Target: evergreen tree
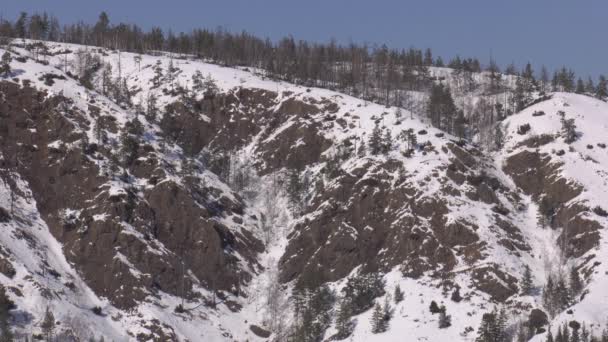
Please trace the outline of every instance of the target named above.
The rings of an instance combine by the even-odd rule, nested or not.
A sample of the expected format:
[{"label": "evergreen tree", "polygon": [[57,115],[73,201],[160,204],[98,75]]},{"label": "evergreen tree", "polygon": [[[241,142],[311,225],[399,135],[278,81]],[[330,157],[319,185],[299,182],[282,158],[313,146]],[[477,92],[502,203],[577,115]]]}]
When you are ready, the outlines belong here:
[{"label": "evergreen tree", "polygon": [[433,302],[432,300],[429,307],[429,311],[433,314],[439,313],[441,310],[437,303],[433,300]]},{"label": "evergreen tree", "polygon": [[465,138],[466,130],[466,119],[462,110],[457,110],[455,120],[454,118],[453,125],[453,134],[457,136],[461,141]]},{"label": "evergreen tree", "polygon": [[495,313],[495,317],[497,317],[495,326],[493,330],[494,330],[494,334],[496,341],[505,342],[506,342],[507,338],[506,327],[507,329],[507,319],[506,312],[503,308],[499,312]]},{"label": "evergreen tree", "polygon": [[580,328],[578,324],[574,325],[571,325],[572,331],[572,332],[570,335],[570,342],[581,342],[581,335]]},{"label": "evergreen tree", "polygon": [[596,97],[601,100],[605,100],[608,96],[608,82],[607,78],[603,75],[600,75],[595,93]]},{"label": "evergreen tree", "polygon": [[583,321],[583,323],[580,336],[582,342],[589,342],[590,337],[590,333],[586,326],[586,325]]},{"label": "evergreen tree", "polygon": [[453,132],[453,121],[457,111],[449,88],[442,85],[442,84],[432,86],[430,95],[427,106],[427,113],[431,121],[432,125],[440,129],[444,129],[451,133]]},{"label": "evergreen tree", "polygon": [[485,313],[482,317],[482,321],[478,330],[478,334],[475,342],[507,342],[508,338],[506,330],[506,324],[507,320],[506,313],[503,309],[499,313],[495,310],[489,313]]},{"label": "evergreen tree", "polygon": [[551,328],[549,327],[547,335],[546,342],[555,342],[552,334]]},{"label": "evergreen tree", "polygon": [[526,92],[528,97],[532,97],[531,93],[535,91],[537,86],[536,84],[536,80],[534,76],[534,72],[530,63],[528,62],[524,68],[524,69],[521,76],[522,77],[524,82],[525,92]]},{"label": "evergreen tree", "polygon": [[21,12],[18,18],[15,23],[15,31],[17,35],[18,38],[26,38],[27,30],[27,18],[28,16],[26,12]]},{"label": "evergreen tree", "polygon": [[339,340],[344,339],[351,335],[354,328],[354,325],[350,318],[351,316],[349,309],[349,304],[347,299],[343,298],[340,302],[337,312],[337,315],[335,324],[337,332],[335,337]]},{"label": "evergreen tree", "polygon": [[143,128],[140,121],[136,118],[126,124],[123,132],[121,136],[121,151],[123,162],[126,167],[131,166],[135,160],[139,157],[139,138],[143,132]]},{"label": "evergreen tree", "polygon": [[475,342],[493,342],[495,341],[493,333],[493,327],[495,324],[495,316],[493,312],[491,313],[487,313],[483,314],[481,323],[480,324]]},{"label": "evergreen tree", "polygon": [[12,60],[11,55],[8,51],[5,51],[2,55],[0,62],[0,73],[4,75],[4,77],[8,77],[10,75],[11,71],[11,66],[10,64]]},{"label": "evergreen tree", "polygon": [[379,303],[374,306],[374,310],[372,314],[371,321],[372,329],[372,333],[376,334],[379,333],[386,331],[384,323],[384,314],[382,308]]},{"label": "evergreen tree", "polygon": [[545,285],[543,289],[542,298],[543,304],[544,306],[552,317],[557,313],[557,307],[555,301],[555,286],[553,278],[551,274],[549,274],[546,281]]},{"label": "evergreen tree", "polygon": [[[561,324],[559,327],[558,325],[558,330],[555,338],[555,342],[564,342],[564,335],[563,332]],[[569,342],[567,341],[566,341],[565,342]]]},{"label": "evergreen tree", "polygon": [[393,142],[390,130],[386,128],[382,141],[382,152],[385,156],[386,155],[393,149]]},{"label": "evergreen tree", "polygon": [[408,149],[414,149],[416,148],[418,143],[417,140],[417,136],[413,129],[412,130],[411,128],[407,130],[407,137],[408,145]]},{"label": "evergreen tree", "polygon": [[369,273],[367,274],[359,274],[349,277],[346,284],[342,290],[343,296],[349,300],[350,307],[349,309],[352,314],[355,315],[362,313],[372,307],[374,299],[385,294],[385,283],[381,275],[377,273]]},{"label": "evergreen tree", "polygon": [[563,338],[565,342],[570,342],[571,337],[570,332],[568,328],[568,323],[566,322],[564,322],[562,331],[563,333]]},{"label": "evergreen tree", "polygon": [[540,90],[542,93],[546,93],[548,91],[549,81],[549,73],[545,66],[543,65],[541,69],[539,80],[540,80]]},{"label": "evergreen tree", "polygon": [[401,289],[399,285],[397,284],[395,287],[394,293],[394,297],[395,303],[400,303],[404,298],[404,294]]},{"label": "evergreen tree", "polygon": [[52,338],[55,328],[56,323],[55,322],[55,318],[53,314],[47,306],[45,313],[41,326],[44,335],[46,336],[46,340],[50,341]]},{"label": "evergreen tree", "polygon": [[447,314],[445,306],[441,306],[440,309],[439,315],[438,324],[439,329],[443,329],[447,328],[451,326],[451,316]]},{"label": "evergreen tree", "polygon": [[435,66],[438,67],[444,67],[444,62],[441,56],[438,56],[435,61]]},{"label": "evergreen tree", "polygon": [[161,81],[163,77],[163,70],[160,59],[159,61],[158,59],[153,69],[154,73],[153,79],[152,77],[153,88],[156,88],[160,86]]},{"label": "evergreen tree", "polygon": [[561,118],[560,119],[562,126],[562,132],[564,136],[564,141],[568,144],[569,144],[577,140],[577,135],[575,122],[573,118],[567,119],[565,118],[565,114],[563,111],[559,111],[558,114]]},{"label": "evergreen tree", "polygon": [[157,105],[157,98],[153,93],[149,93],[147,99],[146,111],[145,115],[146,119],[150,122],[155,122],[156,120],[158,110]]},{"label": "evergreen tree", "polygon": [[389,299],[390,295],[386,296],[383,307],[382,308],[383,315],[384,327],[385,331],[388,330],[390,320],[392,319],[393,315],[393,310]]},{"label": "evergreen tree", "polygon": [[357,156],[361,158],[365,157],[365,156],[367,152],[366,148],[366,144],[361,140],[362,141],[359,145],[358,151],[357,152]]},{"label": "evergreen tree", "polygon": [[201,70],[197,70],[192,76],[192,85],[193,91],[198,92],[202,92],[204,89],[204,77],[200,71]]},{"label": "evergreen tree", "polygon": [[425,51],[423,64],[427,66],[432,66],[434,63],[431,49],[429,48],[428,47]]},{"label": "evergreen tree", "polygon": [[451,298],[451,300],[458,303],[458,302],[462,301],[462,297],[460,293],[460,288],[458,287],[456,287],[452,293]]},{"label": "evergreen tree", "polygon": [[589,94],[595,94],[596,90],[593,80],[591,77],[588,77],[588,78],[585,85],[585,92]]},{"label": "evergreen tree", "polygon": [[383,150],[383,142],[382,131],[377,121],[376,124],[373,130],[369,139],[369,146],[370,152],[372,155],[376,155],[380,154]]},{"label": "evergreen tree", "polygon": [[532,292],[533,286],[532,275],[530,267],[526,264],[524,267],[524,272],[523,277],[521,283],[522,294],[525,295],[530,295]]},{"label": "evergreen tree", "polygon": [[298,212],[302,209],[303,201],[303,195],[306,190],[300,176],[300,174],[297,170],[293,169],[289,171],[289,179],[287,192],[291,204]]},{"label": "evergreen tree", "polygon": [[514,88],[513,99],[514,103],[516,112],[523,110],[531,101],[531,95],[526,86],[525,80],[521,77],[516,78],[515,90]]},{"label": "evergreen tree", "polygon": [[580,295],[583,289],[583,283],[578,272],[575,267],[571,267],[570,272],[570,277],[569,282],[571,294],[571,298],[574,299]]},{"label": "evergreen tree", "polygon": [[15,304],[10,299],[6,293],[6,290],[4,286],[0,285],[0,342],[13,342],[14,336],[10,328],[9,319],[10,321],[10,310],[15,309]]},{"label": "evergreen tree", "polygon": [[494,146],[496,151],[497,151],[501,150],[504,144],[504,138],[505,140],[504,134],[501,123],[497,123],[494,130]]},{"label": "evergreen tree", "polygon": [[205,90],[205,96],[208,97],[212,97],[216,95],[219,91],[219,89],[215,81],[212,77],[211,74],[208,74],[205,79],[203,86]]},{"label": "evergreen tree", "polygon": [[580,94],[584,94],[585,92],[585,85],[582,79],[579,77],[576,84],[576,88],[575,93]]}]

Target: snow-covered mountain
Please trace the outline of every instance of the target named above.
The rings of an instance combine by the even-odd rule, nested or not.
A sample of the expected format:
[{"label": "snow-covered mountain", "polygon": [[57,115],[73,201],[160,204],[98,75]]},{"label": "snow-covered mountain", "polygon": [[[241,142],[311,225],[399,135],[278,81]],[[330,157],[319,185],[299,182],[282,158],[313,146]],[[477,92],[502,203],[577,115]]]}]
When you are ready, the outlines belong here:
[{"label": "snow-covered mountain", "polygon": [[[323,323],[325,341],[339,333],[337,318],[350,281],[360,274],[380,274],[384,290],[369,297],[350,318],[352,331],[347,341],[474,341],[484,314],[498,308],[506,311],[511,332],[528,321],[533,308],[547,312],[551,327],[577,319],[598,334],[606,323],[608,275],[602,263],[608,252],[605,234],[608,157],[603,133],[608,126],[608,104],[582,95],[558,93],[502,121],[503,143],[499,151],[487,151],[432,127],[419,105],[408,110],[382,106],[329,90],[305,87],[266,79],[260,70],[223,67],[182,56],[134,54],[69,44],[47,43],[48,52],[35,59],[20,40],[13,48],[12,75],[0,82],[0,130],[2,165],[0,176],[0,281],[16,305],[10,316],[16,334],[39,334],[45,310],[52,310],[58,323],[55,334],[85,339],[94,336],[116,341],[287,341],[301,313],[293,296],[301,287],[313,290],[325,284],[339,297],[325,311],[332,321]],[[574,266],[585,287],[552,317],[541,292],[549,275],[568,274]],[[394,311],[386,332],[372,333],[373,304],[389,301]],[[451,318],[450,327],[438,328],[441,315],[428,310],[434,300]],[[532,270],[533,289],[526,294],[521,288],[526,265]],[[572,143],[562,131],[569,118],[576,124]],[[432,68],[435,77],[451,82],[449,68]],[[483,93],[458,97],[456,103],[479,101]],[[398,284],[405,298],[397,304],[392,297]],[[543,323],[533,341],[544,341]]]}]

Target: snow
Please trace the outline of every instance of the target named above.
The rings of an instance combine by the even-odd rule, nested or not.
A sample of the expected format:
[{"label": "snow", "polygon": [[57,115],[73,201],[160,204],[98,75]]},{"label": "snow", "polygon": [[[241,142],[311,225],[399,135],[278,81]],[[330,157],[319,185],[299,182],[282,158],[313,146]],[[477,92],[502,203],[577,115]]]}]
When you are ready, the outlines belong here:
[{"label": "snow", "polygon": [[[134,340],[125,333],[147,332],[142,321],[157,319],[172,326],[180,339],[194,341],[229,341],[228,333],[238,340],[259,341],[249,330],[249,324],[265,325],[269,314],[266,310],[267,292],[276,275],[277,264],[288,243],[287,237],[297,223],[320,214],[323,206],[301,217],[292,217],[286,194],[276,189],[272,174],[255,179],[256,196],[246,199],[245,226],[255,226],[248,214],[264,214],[269,217],[270,235],[258,227],[252,232],[266,244],[266,251],[257,258],[264,270],[248,270],[254,275],[245,299],[239,299],[244,309],[234,314],[223,304],[214,309],[187,302],[188,313],[178,314],[172,310],[182,299],[162,293],[158,298],[143,302],[132,312],[123,312],[92,292],[65,258],[60,243],[50,234],[24,181],[18,181],[25,196],[17,199],[20,220],[1,225],[0,244],[8,250],[18,273],[12,280],[0,274],[0,281],[7,286],[17,286],[24,293],[23,297],[11,296],[22,310],[41,318],[47,304],[55,309],[59,320],[80,320],[83,326],[94,327],[90,332],[117,341]],[[152,86],[153,66],[159,59],[165,71],[170,59],[180,71],[174,83],[191,88],[191,76],[198,71],[213,78],[223,93],[239,87],[262,89],[278,93],[275,111],[288,98],[304,101],[330,99],[340,106],[334,115],[347,123],[347,127],[323,125],[322,134],[335,145],[324,153],[333,154],[341,142],[356,136],[358,144],[367,139],[378,121],[396,137],[402,130],[427,131],[427,135],[418,135],[419,143],[430,142],[438,153],[417,151],[410,159],[397,152],[405,148],[400,140],[389,158],[402,162],[408,185],[417,188],[419,198],[433,198],[440,192],[441,184],[435,179],[427,180],[429,175],[450,163],[450,155],[440,151],[455,138],[431,126],[417,108],[414,113],[403,109],[401,118],[396,117],[397,108],[370,103],[354,97],[324,89],[304,87],[266,79],[254,71],[224,67],[195,60],[175,58],[165,54],[158,56],[142,55],[141,70],[135,60],[136,54],[105,50],[104,61],[112,63],[114,76],[118,76],[118,63],[130,89],[141,89],[136,104],[149,94],[157,95],[159,109],[177,99]],[[605,142],[608,127],[608,104],[582,95],[555,93],[552,99],[542,102],[506,119],[503,124],[507,137],[504,149],[495,153],[484,168],[514,191],[518,189],[502,170],[502,164],[510,154],[526,148],[517,145],[532,135],[557,134],[562,128],[556,111],[564,110],[567,118],[575,118],[581,137],[571,145],[565,144],[561,138],[538,149],[545,154],[561,149],[568,152],[559,158],[563,175],[584,187],[585,191],[573,201],[584,203],[588,206],[605,205],[608,192],[608,151],[596,145]],[[350,341],[421,341],[474,341],[476,331],[465,334],[465,327],[477,328],[482,314],[493,309],[495,305],[487,295],[475,290],[467,273],[471,267],[459,256],[455,279],[465,300],[458,303],[450,301],[437,280],[426,277],[416,280],[403,277],[397,267],[385,276],[389,295],[398,283],[405,294],[405,300],[397,305],[388,333],[372,334],[370,324],[371,310],[356,317],[358,324]],[[527,196],[521,194],[524,211],[519,211],[502,195],[498,195],[502,204],[509,208],[531,251],[517,256],[497,243],[505,234],[494,228],[491,206],[454,197],[446,198],[450,213],[447,224],[463,220],[478,224],[480,240],[487,243],[484,264],[496,263],[513,275],[520,275],[524,264],[531,266],[537,284],[542,284],[548,272],[559,263],[560,254],[555,244],[558,231],[538,229],[536,204]],[[13,63],[21,79],[29,79],[37,87],[72,99],[84,118],[93,123],[88,107],[92,98],[104,115],[112,115],[120,127],[136,116],[132,110],[121,108],[101,94],[86,89],[69,76],[49,87],[37,78],[48,72],[63,75],[63,54],[47,57],[51,65],[45,66],[29,59],[24,63]],[[588,287],[589,294],[573,308],[579,320],[601,325],[608,319],[605,306],[597,303],[608,303],[608,277],[602,264],[595,272]],[[242,151],[242,156],[255,158],[256,147],[276,138],[296,122],[291,118],[271,132],[262,131]],[[166,181],[182,184],[179,176],[181,149],[169,143],[161,159],[177,169]],[[452,327],[438,330],[437,317],[427,310],[432,299],[445,304],[452,319]],[[41,284],[58,293],[65,290],[62,283],[66,278],[76,285],[76,294],[60,295],[60,300],[53,302],[42,296],[37,284]],[[385,161],[385,155],[349,159],[341,167],[347,172]],[[196,175],[232,200],[236,200],[234,192],[214,174],[206,171]],[[146,129],[146,139],[157,151],[163,139],[159,127],[140,117]],[[113,180],[103,186],[108,197],[126,195],[122,181]],[[592,252],[597,260],[608,260],[606,232],[602,231],[601,245]],[[78,45],[50,43],[50,52],[87,49]],[[115,259],[126,265],[135,277],[144,276],[123,254],[117,253]],[[431,74],[455,83],[448,68],[431,68]],[[515,296],[514,300],[540,306],[540,297],[536,296]],[[0,182],[0,206],[8,208],[7,185]],[[71,120],[74,126],[87,133],[89,140],[97,141],[92,128]],[[44,275],[43,261],[64,276],[58,279]],[[339,227],[354,239],[358,238],[357,230],[346,222]],[[17,239],[19,232],[31,234],[38,245],[33,249],[25,239]],[[374,177],[385,170],[368,168],[359,181]],[[517,127],[530,122],[531,132],[524,136],[516,133]],[[143,236],[131,227],[124,226],[123,234],[130,234],[144,241]],[[90,311],[95,306],[101,306],[108,315],[101,318]],[[227,217],[219,220],[232,229],[241,229]],[[35,322],[22,321],[23,330],[36,329]],[[96,221],[108,220],[108,214],[100,213],[92,217]],[[161,246],[150,251],[156,253],[171,253]],[[62,141],[53,141],[48,147],[61,148]],[[287,284],[280,296],[289,295],[291,284]],[[569,315],[561,314],[554,322],[570,319]],[[135,183],[143,187],[149,186],[144,180],[136,179]],[[543,110],[546,115],[533,117],[532,112]],[[330,285],[337,290],[341,288],[343,280]],[[64,217],[79,214],[67,208]],[[326,113],[322,113],[309,119],[320,121]],[[594,218],[604,226],[608,224],[606,218]],[[205,295],[210,294],[202,287],[195,290]],[[67,55],[68,62],[74,61],[75,53]],[[119,136],[110,134],[109,139],[114,142]],[[409,209],[404,206],[401,210],[405,216]],[[315,165],[310,168],[316,172],[321,166]],[[21,54],[28,55],[25,50],[16,48]],[[475,74],[479,82],[485,76]],[[335,332],[331,327],[325,337]],[[478,101],[474,96],[465,100]],[[533,341],[543,341],[541,335]],[[375,230],[370,225],[363,229]]]}]

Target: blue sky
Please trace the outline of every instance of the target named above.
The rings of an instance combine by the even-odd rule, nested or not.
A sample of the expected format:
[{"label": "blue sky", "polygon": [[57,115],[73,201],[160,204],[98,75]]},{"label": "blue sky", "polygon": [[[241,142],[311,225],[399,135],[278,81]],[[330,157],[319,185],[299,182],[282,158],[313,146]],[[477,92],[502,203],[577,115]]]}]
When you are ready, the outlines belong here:
[{"label": "blue sky", "polygon": [[564,65],[570,66],[583,76],[608,73],[608,52],[606,18],[608,11],[608,1],[573,0],[434,0],[403,1],[391,0],[301,0],[297,1],[283,0],[217,0],[213,1],[197,0],[106,0],[102,1],[76,0],[1,0],[0,13],[5,17],[14,18],[21,11],[47,11],[68,22],[79,20],[94,22],[100,10],[106,10],[113,22],[124,21],[139,24],[144,27],[158,26],[180,32],[196,27],[214,28],[220,25],[232,31],[245,30],[272,39],[291,34],[297,39],[327,41],[332,37],[341,42],[385,43],[391,47],[431,47],[435,53],[448,58],[457,54],[477,57],[485,64],[491,53],[502,66],[513,61],[519,66],[530,60],[536,67],[544,63],[551,69]]}]

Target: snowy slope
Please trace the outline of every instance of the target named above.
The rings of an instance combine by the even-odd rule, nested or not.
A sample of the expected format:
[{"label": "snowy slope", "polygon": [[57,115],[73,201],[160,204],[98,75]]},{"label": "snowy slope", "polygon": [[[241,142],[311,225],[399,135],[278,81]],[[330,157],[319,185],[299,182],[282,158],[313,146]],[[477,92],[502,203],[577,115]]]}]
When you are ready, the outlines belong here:
[{"label": "snowy slope", "polygon": [[[551,99],[532,106],[504,121],[504,126],[509,130],[505,146],[507,153],[523,148],[519,144],[532,136],[549,135],[556,137],[555,140],[537,148],[527,149],[550,155],[560,164],[559,173],[570,182],[583,187],[583,192],[568,202],[567,206],[581,205],[589,208],[606,207],[606,194],[608,194],[608,151],[600,146],[605,143],[608,126],[608,103],[586,96],[564,93],[555,93]],[[587,292],[582,301],[571,308],[574,314],[563,313],[555,318],[554,324],[574,319],[584,321],[600,330],[608,318],[605,305],[608,301],[606,290],[608,283],[607,273],[603,264],[608,254],[608,245],[606,241],[606,233],[604,229],[599,231],[601,238],[596,246],[578,258],[569,260],[561,265],[559,259],[552,263],[555,268],[566,269],[569,265],[589,267],[596,264],[588,280]],[[563,139],[560,111],[564,111],[566,119],[574,118],[579,139],[569,145]],[[580,214],[598,223],[603,227],[608,226],[608,220],[591,212]],[[531,127],[530,133],[526,135],[516,134],[517,127],[529,123]],[[558,227],[552,240],[555,245],[559,244],[556,234],[564,231],[564,227]],[[543,111],[545,115],[533,117],[533,113]],[[555,153],[561,150],[566,152],[560,156]],[[539,277],[540,282],[544,282],[545,277]],[[542,336],[533,341],[543,341]],[[536,226],[531,226],[529,230],[534,230]]]},{"label": "snowy slope", "polygon": [[[458,256],[452,280],[461,286],[461,292],[466,299],[459,303],[451,302],[440,281],[427,275],[418,279],[404,278],[398,266],[386,274],[388,294],[398,283],[405,293],[405,300],[397,306],[388,333],[372,334],[370,324],[371,310],[356,317],[358,324],[350,341],[443,341],[474,341],[476,332],[464,332],[469,327],[476,330],[484,313],[502,305],[477,289],[470,274],[474,269],[495,264],[516,278],[521,277],[523,264],[532,267],[538,286],[544,281],[548,265],[555,265],[560,256],[556,243],[559,231],[537,229],[537,205],[530,196],[524,194],[502,169],[503,162],[511,155],[522,151],[521,142],[533,135],[558,133],[561,126],[556,111],[564,109],[567,118],[575,117],[581,137],[569,146],[559,139],[540,147],[541,152],[552,153],[553,149],[576,150],[562,156],[561,174],[583,186],[585,190],[576,200],[592,208],[605,202],[608,151],[599,147],[608,126],[608,104],[583,96],[557,93],[551,98],[505,120],[506,142],[504,149],[494,155],[477,158],[478,167],[505,184],[507,189],[497,195],[500,203],[510,211],[509,220],[519,228],[529,250],[515,253],[499,243],[507,235],[495,227],[493,205],[443,193],[444,180],[430,177],[433,173],[442,173],[453,162],[454,154],[442,151],[455,143],[454,138],[432,127],[421,113],[403,111],[401,119],[396,117],[397,108],[388,108],[329,90],[303,87],[265,79],[254,72],[165,55],[157,56],[141,55],[141,63],[136,62],[136,54],[104,50],[102,59],[112,64],[113,77],[124,76],[130,89],[139,91],[132,101],[143,106],[149,93],[158,96],[160,108],[179,99],[162,91],[169,86],[152,87],[153,67],[159,60],[165,70],[170,62],[179,70],[173,85],[192,88],[192,76],[198,71],[213,78],[223,94],[239,88],[261,89],[278,93],[270,111],[276,113],[289,99],[318,104],[327,101],[337,104],[334,121],[343,120],[345,125],[322,123],[327,110],[311,116],[310,123],[321,123],[320,134],[333,144],[321,154],[329,158],[345,140],[354,137],[358,142],[367,141],[377,122],[386,127],[394,138],[404,129],[428,132],[418,137],[420,143],[428,142],[438,153],[419,151],[411,159],[401,154],[406,144],[400,140],[388,157],[381,156],[351,157],[341,167],[348,175],[370,165],[381,168],[388,159],[399,162],[408,176],[407,186],[415,189],[419,198],[443,198],[449,210],[446,224],[466,220],[480,227],[477,233],[486,244],[482,251],[484,258],[470,265],[462,256]],[[269,282],[275,281],[278,260],[284,255],[289,239],[296,239],[301,232],[288,236],[299,222],[316,219],[322,210],[294,218],[283,190],[272,194],[259,194],[245,201],[247,215],[268,214],[268,195],[275,204],[273,215],[276,230],[263,252],[257,256],[265,271],[249,270],[253,278],[245,292],[248,297],[236,299],[243,309],[234,313],[222,304],[215,309],[193,303],[186,304],[195,308],[185,314],[174,313],[173,309],[182,299],[167,294],[139,304],[137,308],[128,312],[115,308],[104,298],[97,297],[65,259],[59,243],[49,232],[31,196],[19,197],[19,221],[12,223],[0,235],[2,246],[8,249],[18,273],[13,279],[0,276],[4,285],[20,287],[24,297],[12,296],[21,310],[39,319],[47,305],[58,310],[57,318],[62,321],[79,320],[81,326],[95,326],[94,334],[118,341],[134,339],[138,332],[146,332],[145,323],[155,319],[172,327],[179,340],[202,341],[261,340],[248,329],[250,324],[265,325]],[[94,121],[87,111],[92,98],[105,114],[114,117],[120,127],[135,116],[134,110],[122,108],[96,91],[87,90],[69,76],[48,87],[38,78],[45,73],[63,74],[66,59],[70,69],[79,49],[98,49],[67,44],[49,43],[48,66],[29,60],[25,63],[13,63],[19,78],[31,80],[37,88],[68,97],[89,121]],[[597,267],[588,286],[589,294],[574,309],[579,320],[602,324],[606,321],[605,308],[596,303],[607,303],[608,277]],[[241,153],[259,163],[265,144],[278,140],[290,127],[300,123],[294,114],[271,131],[262,130],[243,147]],[[77,296],[62,294],[53,302],[41,296],[34,284],[39,282],[58,292],[62,289],[61,282],[41,272],[40,263],[45,259],[55,269],[76,284]],[[523,303],[537,307],[541,305],[539,296],[520,296],[515,294],[508,305],[514,325],[525,313],[517,307]],[[431,315],[428,309],[431,300],[445,303],[452,318],[452,328],[437,329],[437,315]],[[157,149],[164,142],[161,127],[142,118],[149,143]],[[183,152],[176,144],[167,144],[166,152],[158,157],[175,165],[179,173]],[[23,240],[15,241],[15,232],[30,226],[38,227],[33,234],[42,247],[34,249]],[[197,175],[233,200],[236,194],[209,171]],[[608,249],[603,235],[600,247],[568,263],[577,264],[592,253],[598,261],[608,257]],[[258,193],[272,186],[272,179],[280,170],[256,179]],[[529,122],[533,128],[525,137],[517,134],[517,127]],[[121,183],[108,183],[108,194],[124,191]],[[449,78],[449,69],[440,68],[431,70],[435,75]],[[23,319],[24,330],[36,329],[38,322]],[[90,309],[101,305],[108,316],[95,316]],[[376,178],[375,168],[371,166],[360,178]],[[82,127],[91,141],[97,140],[92,127]],[[255,235],[264,241],[264,233],[250,221]],[[338,189],[341,185],[328,179],[326,190]],[[227,218],[220,221],[235,230],[242,229]],[[136,179],[135,183],[142,188],[150,188],[145,179]],[[308,167],[314,173],[323,166],[322,162]],[[180,185],[184,180],[173,174],[170,179]],[[0,205],[6,209],[9,198],[3,195]],[[533,118],[532,112],[544,110],[546,115]],[[283,288],[283,296],[287,297],[292,283]],[[338,291],[343,284],[343,280],[331,284]],[[510,193],[520,193],[519,202],[513,200]],[[208,291],[201,285],[197,290],[207,296]],[[28,184],[20,183],[24,193],[28,193]],[[604,227],[608,222],[605,218],[597,218]],[[409,209],[405,205],[400,208],[405,216]],[[21,54],[27,56],[27,50],[16,48]],[[119,133],[110,135],[110,139],[118,139]],[[73,51],[66,55],[60,53],[66,49]],[[130,264],[133,273],[138,273],[137,268]],[[569,319],[565,314],[555,319]],[[334,332],[331,327],[326,338]]]}]

